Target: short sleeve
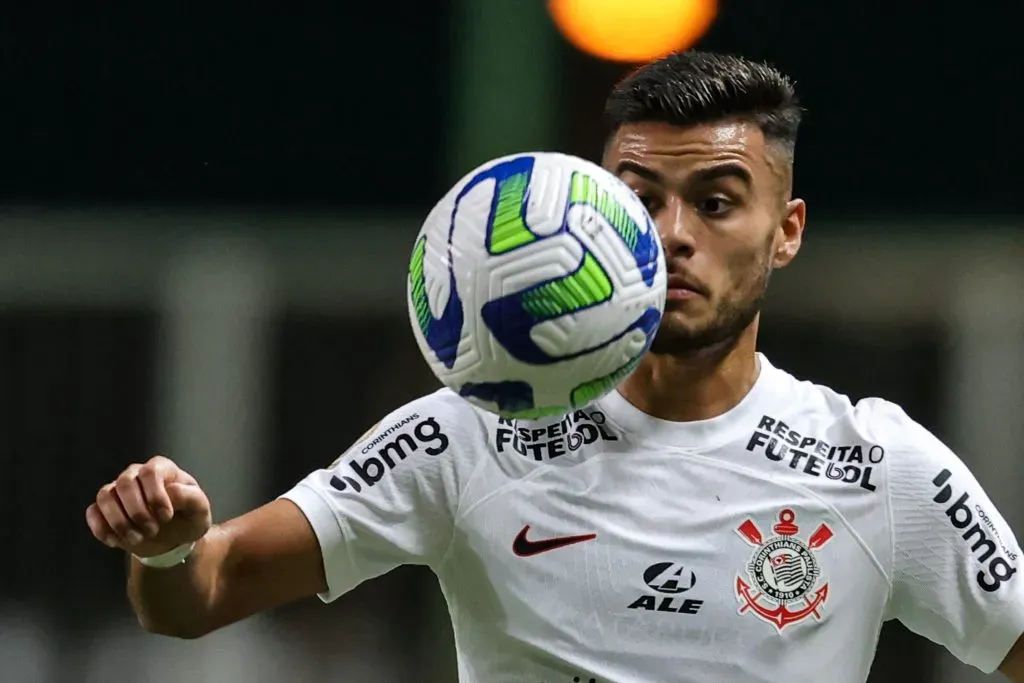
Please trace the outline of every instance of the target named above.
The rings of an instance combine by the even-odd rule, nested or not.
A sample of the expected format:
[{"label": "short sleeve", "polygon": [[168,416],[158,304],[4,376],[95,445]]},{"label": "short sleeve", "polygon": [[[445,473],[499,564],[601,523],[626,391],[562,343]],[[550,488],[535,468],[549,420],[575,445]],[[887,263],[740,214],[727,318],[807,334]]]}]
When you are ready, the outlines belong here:
[{"label": "short sleeve", "polygon": [[404,564],[434,565],[445,553],[453,536],[461,484],[472,465],[472,430],[478,421],[472,406],[445,389],[412,402],[389,414],[329,467],[312,473],[281,497],[294,502],[308,519],[320,544],[329,589],[320,598],[329,603],[363,582]]},{"label": "short sleeve", "polygon": [[893,551],[892,587],[887,617],[897,619],[909,629],[941,645],[960,660],[987,673],[995,671],[1024,630],[1024,579],[1018,575],[1021,550],[1011,529],[965,464],[943,443],[893,404],[873,399],[858,404],[858,414],[866,419],[873,439],[887,448]]}]

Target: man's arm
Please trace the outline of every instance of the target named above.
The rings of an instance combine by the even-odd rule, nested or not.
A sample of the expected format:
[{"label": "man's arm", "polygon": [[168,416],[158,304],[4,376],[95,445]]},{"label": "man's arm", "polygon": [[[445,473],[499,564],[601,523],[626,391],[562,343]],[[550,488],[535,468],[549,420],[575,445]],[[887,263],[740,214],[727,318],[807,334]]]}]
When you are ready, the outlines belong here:
[{"label": "man's arm", "polygon": [[892,587],[886,617],[900,620],[907,628],[941,645],[958,659],[989,674],[999,669],[1020,683],[1024,683],[1019,667],[1022,634],[1024,630],[1024,577],[1018,575],[1023,554],[1014,533],[968,467],[942,442],[892,404],[872,399],[858,403],[858,416],[875,442],[884,445],[892,547],[891,564]]},{"label": "man's arm", "polygon": [[[279,500],[221,525],[212,526],[210,502],[194,478],[167,458],[156,456],[145,463],[128,466],[116,479],[100,488],[95,501],[86,511],[86,521],[96,538],[107,545],[129,551],[128,596],[142,626],[154,632],[181,637],[197,637],[254,613],[324,591],[326,582],[318,540],[304,514],[291,501]],[[149,567],[137,557],[152,558],[194,543],[192,551],[183,562],[171,567]]]},{"label": "man's arm", "polygon": [[136,559],[132,559],[128,587],[129,598],[140,623],[151,632],[183,638],[196,638],[262,611],[325,592],[326,583],[319,544],[305,516],[294,504],[287,500],[277,500],[221,525],[213,526],[198,543],[191,556],[182,565],[167,569],[147,568]]},{"label": "man's arm", "polygon": [[460,487],[479,460],[470,456],[479,437],[474,414],[466,401],[450,392],[436,392],[404,406],[390,414],[329,467],[311,473],[278,500],[223,524],[212,526],[210,503],[194,478],[166,458],[157,457],[143,465],[131,465],[118,479],[102,487],[86,513],[87,523],[98,540],[139,557],[152,557],[197,542],[185,562],[168,568],[149,567],[135,558],[130,560],[128,594],[142,625],[153,632],[185,638],[195,638],[261,611],[314,595],[329,602],[367,580],[403,564],[432,564],[441,560],[454,537],[454,518]]},{"label": "man's arm", "polygon": [[1015,644],[1002,663],[999,668],[1000,672],[1004,674],[1008,679],[1014,683],[1024,683],[1024,635],[1014,643]]}]

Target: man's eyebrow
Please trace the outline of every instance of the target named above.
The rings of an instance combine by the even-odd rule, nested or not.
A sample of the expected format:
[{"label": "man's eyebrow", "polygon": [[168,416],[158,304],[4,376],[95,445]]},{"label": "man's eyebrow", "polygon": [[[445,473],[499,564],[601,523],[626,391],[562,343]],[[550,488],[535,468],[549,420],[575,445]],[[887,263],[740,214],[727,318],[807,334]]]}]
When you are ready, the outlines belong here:
[{"label": "man's eyebrow", "polygon": [[660,184],[663,183],[663,178],[659,173],[637,162],[628,160],[623,160],[616,166],[615,175],[619,176],[628,171],[648,181]]},{"label": "man's eyebrow", "polygon": [[726,162],[696,170],[691,176],[691,181],[708,183],[718,179],[731,177],[739,180],[748,188],[752,186],[753,182],[753,177],[750,171],[745,165],[735,162]]},{"label": "man's eyebrow", "polygon": [[[708,183],[718,179],[731,177],[740,180],[745,186],[750,187],[753,183],[753,177],[749,169],[744,165],[737,162],[724,162],[696,170],[688,178],[688,182]],[[637,162],[629,160],[622,160],[615,168],[616,175],[620,176],[626,172],[630,172],[648,181],[659,184],[664,184],[664,177],[656,171]]]}]

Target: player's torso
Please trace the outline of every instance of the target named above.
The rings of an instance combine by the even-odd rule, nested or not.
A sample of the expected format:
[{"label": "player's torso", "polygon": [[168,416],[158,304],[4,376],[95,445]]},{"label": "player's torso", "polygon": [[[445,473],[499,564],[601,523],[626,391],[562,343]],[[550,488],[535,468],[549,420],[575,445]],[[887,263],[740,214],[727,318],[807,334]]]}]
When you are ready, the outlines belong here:
[{"label": "player's torso", "polygon": [[439,574],[452,611],[464,681],[639,683],[746,681],[864,681],[872,658],[887,599],[888,528],[885,521],[883,452],[864,443],[829,443],[836,431],[794,433],[795,427],[762,415],[741,436],[708,452],[639,445],[596,408],[589,408],[556,423],[519,425],[491,420],[487,458],[468,485],[475,493],[460,512],[455,542]]}]

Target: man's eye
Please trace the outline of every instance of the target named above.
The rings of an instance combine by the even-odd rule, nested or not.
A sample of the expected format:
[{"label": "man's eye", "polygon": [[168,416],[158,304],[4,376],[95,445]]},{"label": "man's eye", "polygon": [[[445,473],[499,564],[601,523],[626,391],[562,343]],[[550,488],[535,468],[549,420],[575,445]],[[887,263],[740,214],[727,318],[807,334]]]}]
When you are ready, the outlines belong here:
[{"label": "man's eye", "polygon": [[656,198],[650,196],[642,195],[637,194],[640,201],[648,212],[648,213],[653,214],[658,210],[659,206],[657,202]]},{"label": "man's eye", "polygon": [[729,211],[732,207],[731,201],[723,197],[708,197],[699,202],[697,207],[701,213],[713,216],[723,215]]}]

